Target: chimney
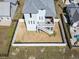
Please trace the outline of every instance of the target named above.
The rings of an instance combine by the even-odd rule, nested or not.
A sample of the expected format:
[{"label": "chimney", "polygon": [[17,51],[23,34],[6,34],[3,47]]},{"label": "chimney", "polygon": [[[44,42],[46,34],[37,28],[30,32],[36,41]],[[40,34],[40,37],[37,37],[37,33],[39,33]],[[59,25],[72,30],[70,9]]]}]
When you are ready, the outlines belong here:
[{"label": "chimney", "polygon": [[32,18],[32,14],[30,12],[30,18]]}]

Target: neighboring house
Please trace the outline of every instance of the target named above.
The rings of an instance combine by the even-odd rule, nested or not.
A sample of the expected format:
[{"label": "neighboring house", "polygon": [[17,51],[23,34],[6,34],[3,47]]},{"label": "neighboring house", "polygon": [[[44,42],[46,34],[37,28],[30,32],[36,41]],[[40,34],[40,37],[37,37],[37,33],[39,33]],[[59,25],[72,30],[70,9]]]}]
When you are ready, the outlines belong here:
[{"label": "neighboring house", "polygon": [[25,20],[26,28],[27,26],[27,31],[37,31],[41,30],[49,34],[52,34],[53,33],[54,21],[55,16],[56,18],[56,13],[55,9],[54,0],[25,0],[25,3],[23,11]]},{"label": "neighboring house", "polygon": [[74,42],[79,40],[79,5],[77,4],[72,3],[67,6],[67,11],[69,16],[70,22],[70,30],[72,38],[74,41],[73,43],[76,43]]},{"label": "neighboring house", "polygon": [[15,14],[18,4],[17,5],[17,0],[2,0],[4,1],[0,1],[0,26],[10,26],[11,23]]},{"label": "neighboring house", "polygon": [[70,5],[70,1],[68,0],[62,0],[64,4],[68,5],[69,3]]},{"label": "neighboring house", "polygon": [[79,3],[79,0],[61,0],[67,5],[71,3]]},{"label": "neighboring house", "polygon": [[12,20],[15,15],[16,11],[16,10],[18,6],[18,0],[3,0],[6,2],[10,2],[11,7],[10,5],[11,11],[11,18]]},{"label": "neighboring house", "polygon": [[71,2],[75,3],[79,3],[79,0],[69,0],[70,2],[71,4]]},{"label": "neighboring house", "polygon": [[0,2],[0,26],[6,25],[5,26],[12,24],[11,23],[11,16],[10,9],[11,11],[10,6],[10,2]]},{"label": "neighboring house", "polygon": [[16,4],[17,2],[17,0],[4,0],[2,1],[13,3],[11,4]]}]

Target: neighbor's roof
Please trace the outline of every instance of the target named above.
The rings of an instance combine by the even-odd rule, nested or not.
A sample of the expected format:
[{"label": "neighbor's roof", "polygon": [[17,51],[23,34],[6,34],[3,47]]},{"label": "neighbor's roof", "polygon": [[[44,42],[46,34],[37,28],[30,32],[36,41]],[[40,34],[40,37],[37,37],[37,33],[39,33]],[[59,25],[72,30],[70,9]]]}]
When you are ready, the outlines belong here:
[{"label": "neighbor's roof", "polygon": [[78,28],[79,26],[79,22],[77,26]]},{"label": "neighbor's roof", "polygon": [[78,21],[79,21],[79,5],[77,4],[71,3],[71,4],[67,6],[67,10],[71,11],[68,13],[71,15],[70,19],[72,23],[72,24]]},{"label": "neighbor's roof", "polygon": [[75,1],[73,2],[79,3],[79,0],[69,0],[70,2]]},{"label": "neighbor's roof", "polygon": [[16,4],[17,0],[3,0],[6,2],[10,2]]},{"label": "neighbor's roof", "polygon": [[5,0],[0,0],[0,2],[3,1]]},{"label": "neighbor's roof", "polygon": [[25,0],[24,9],[23,7],[23,12],[24,14],[33,13],[35,14],[38,13],[38,10],[45,9],[46,11],[46,16],[51,16],[56,17],[56,12],[55,7],[54,0]]},{"label": "neighbor's roof", "polygon": [[0,2],[0,16],[10,16],[10,2]]},{"label": "neighbor's roof", "polygon": [[78,3],[79,3],[79,0],[73,0]]}]

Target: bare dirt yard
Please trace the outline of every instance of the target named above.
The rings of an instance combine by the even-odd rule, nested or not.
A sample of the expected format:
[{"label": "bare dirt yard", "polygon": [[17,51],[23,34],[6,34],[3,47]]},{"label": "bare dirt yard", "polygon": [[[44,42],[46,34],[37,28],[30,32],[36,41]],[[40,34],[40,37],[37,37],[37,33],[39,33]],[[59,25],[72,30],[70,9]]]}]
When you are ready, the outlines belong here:
[{"label": "bare dirt yard", "polygon": [[15,26],[16,22],[13,22],[10,27],[0,26],[0,54],[7,54],[9,48],[12,38]]},{"label": "bare dirt yard", "polygon": [[55,23],[54,32],[55,30],[55,36],[54,34],[52,35],[51,36],[44,32],[37,32],[27,31],[26,27],[24,23],[25,22],[19,22],[17,28],[16,41],[17,42],[62,42],[62,39],[59,26],[58,23]]},{"label": "bare dirt yard", "polygon": [[[7,38],[6,40],[7,36],[8,27],[0,27],[0,52],[1,54],[4,50],[5,49],[7,50],[6,48]],[[5,47],[5,48],[4,48],[4,47]]]}]

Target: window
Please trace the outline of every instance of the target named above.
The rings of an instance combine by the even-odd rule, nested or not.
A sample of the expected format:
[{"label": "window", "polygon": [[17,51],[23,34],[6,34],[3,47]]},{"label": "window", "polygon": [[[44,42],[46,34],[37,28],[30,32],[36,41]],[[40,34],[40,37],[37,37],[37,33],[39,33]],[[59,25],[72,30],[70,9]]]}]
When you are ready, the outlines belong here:
[{"label": "window", "polygon": [[43,17],[42,18],[43,20]]},{"label": "window", "polygon": [[52,26],[51,29],[52,30],[53,30]]},{"label": "window", "polygon": [[35,21],[28,21],[29,24],[35,24]]},{"label": "window", "polygon": [[51,27],[47,27],[45,28],[49,30],[50,28]]},{"label": "window", "polygon": [[31,23],[32,24],[33,24],[32,20]]},{"label": "window", "polygon": [[41,19],[39,16],[39,21]]},{"label": "window", "polygon": [[39,22],[36,23],[39,24]]},{"label": "window", "polygon": [[39,16],[39,20],[42,20],[44,18],[41,16]]},{"label": "window", "polygon": [[27,22],[30,24],[30,21]]},{"label": "window", "polygon": [[33,21],[33,24],[35,24],[35,21]]},{"label": "window", "polygon": [[47,24],[50,24],[50,22],[47,22]]},{"label": "window", "polygon": [[73,31],[76,32],[76,30]]}]

